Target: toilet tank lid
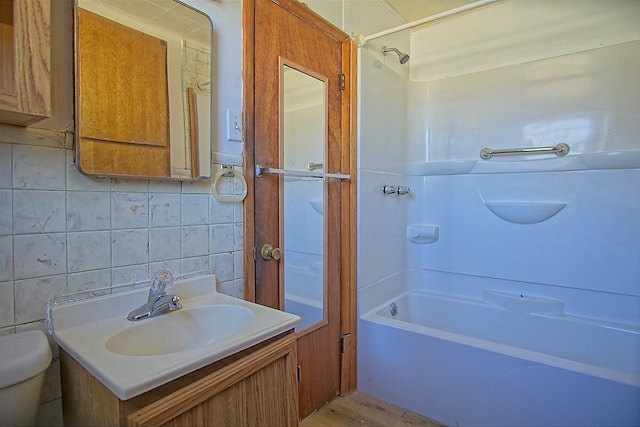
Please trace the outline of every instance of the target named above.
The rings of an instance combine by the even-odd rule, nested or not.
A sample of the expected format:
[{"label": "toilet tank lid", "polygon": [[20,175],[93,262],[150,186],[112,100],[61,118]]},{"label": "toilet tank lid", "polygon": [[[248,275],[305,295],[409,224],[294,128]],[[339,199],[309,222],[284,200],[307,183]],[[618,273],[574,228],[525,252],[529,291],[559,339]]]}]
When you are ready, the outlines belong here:
[{"label": "toilet tank lid", "polygon": [[39,330],[32,330],[4,336],[0,336],[0,388],[4,388],[21,382],[37,375],[44,371],[49,365],[51,361],[51,349],[48,341],[44,333]]}]

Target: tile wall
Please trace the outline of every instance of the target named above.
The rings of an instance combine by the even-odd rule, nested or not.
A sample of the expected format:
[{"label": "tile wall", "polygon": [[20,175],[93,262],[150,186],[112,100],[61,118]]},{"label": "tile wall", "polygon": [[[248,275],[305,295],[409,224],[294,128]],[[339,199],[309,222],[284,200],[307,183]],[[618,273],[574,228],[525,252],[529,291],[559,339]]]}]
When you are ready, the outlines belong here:
[{"label": "tile wall", "polygon": [[[189,183],[99,178],[90,178],[79,173],[74,164],[72,150],[17,144],[0,143],[0,334],[44,327],[46,304],[50,298],[74,292],[87,291],[145,280],[158,269],[167,268],[177,276],[194,272],[210,270],[216,274],[219,291],[234,296],[243,297],[243,228],[242,203],[219,203],[209,193],[209,182]],[[42,400],[44,404],[40,416],[42,425],[61,425],[59,366],[55,358],[48,372]]]}]

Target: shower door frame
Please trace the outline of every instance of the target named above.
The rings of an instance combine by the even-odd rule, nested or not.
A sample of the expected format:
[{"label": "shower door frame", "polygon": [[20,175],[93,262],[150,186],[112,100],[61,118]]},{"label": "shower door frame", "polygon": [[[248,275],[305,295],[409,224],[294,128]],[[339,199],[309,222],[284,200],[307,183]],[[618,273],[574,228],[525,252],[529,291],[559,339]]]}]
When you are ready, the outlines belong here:
[{"label": "shower door frame", "polygon": [[[256,198],[267,197],[281,201],[278,188],[264,186],[265,178],[258,178],[260,190],[256,195],[255,169],[257,149],[262,153],[273,150],[277,159],[277,147],[265,148],[263,137],[256,128],[256,115],[265,112],[256,99],[256,86],[263,83],[260,74],[267,71],[256,69],[256,55],[263,52],[256,52],[256,4],[275,4],[307,25],[310,32],[319,31],[338,42],[341,50],[342,70],[336,72],[335,79],[339,80],[339,74],[343,75],[344,87],[341,98],[340,165],[341,172],[350,174],[350,180],[331,183],[342,187],[338,202],[339,225],[333,233],[339,238],[339,275],[335,276],[333,292],[338,292],[339,306],[331,309],[339,311],[339,351],[339,362],[338,394],[344,394],[356,389],[356,220],[356,96],[357,50],[355,43],[344,33],[321,18],[307,7],[294,0],[244,0],[243,21],[243,38],[244,52],[243,75],[244,92],[243,103],[243,126],[245,146],[245,173],[248,185],[248,195],[245,201],[245,298],[281,309],[282,275],[277,280],[278,284],[268,283],[269,289],[260,288],[265,284],[258,286],[265,268],[272,270],[267,276],[273,278],[274,262],[261,260],[259,245],[263,244],[266,236],[278,236],[281,219],[280,212],[264,212],[264,204],[256,202]],[[305,345],[305,333],[298,335],[298,345]],[[271,217],[271,226],[260,217],[264,214]],[[305,397],[301,395],[300,404],[303,409]],[[276,226],[276,231],[263,229]],[[279,22],[270,22],[274,27]],[[277,117],[273,117],[274,123],[278,122]]]}]

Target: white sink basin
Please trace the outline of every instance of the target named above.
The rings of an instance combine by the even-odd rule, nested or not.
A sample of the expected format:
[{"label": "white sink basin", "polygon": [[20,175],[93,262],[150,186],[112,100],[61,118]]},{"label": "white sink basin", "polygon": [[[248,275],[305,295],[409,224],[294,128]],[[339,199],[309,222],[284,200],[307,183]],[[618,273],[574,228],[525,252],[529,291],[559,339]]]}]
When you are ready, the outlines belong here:
[{"label": "white sink basin", "polygon": [[120,399],[127,400],[205,366],[290,330],[300,323],[300,318],[294,315],[217,293],[213,274],[176,282],[167,292],[181,298],[182,309],[169,313],[133,322],[126,319],[127,314],[147,301],[148,288],[102,296],[79,301],[50,305],[48,317],[50,333],[58,344]]},{"label": "white sink basin", "polygon": [[248,326],[254,318],[253,313],[245,307],[230,305],[212,305],[186,310],[182,309],[178,311],[156,317],[154,322],[148,322],[140,321],[109,337],[105,344],[107,350],[118,354],[130,356],[151,356],[185,351],[208,345],[238,333]]}]

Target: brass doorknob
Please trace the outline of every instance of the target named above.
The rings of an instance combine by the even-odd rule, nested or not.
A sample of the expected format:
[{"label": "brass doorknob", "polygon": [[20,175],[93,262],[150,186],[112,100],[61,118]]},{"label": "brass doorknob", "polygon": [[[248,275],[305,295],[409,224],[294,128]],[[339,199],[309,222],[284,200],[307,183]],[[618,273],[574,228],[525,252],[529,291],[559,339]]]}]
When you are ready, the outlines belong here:
[{"label": "brass doorknob", "polygon": [[265,244],[261,249],[261,255],[263,259],[267,261],[271,259],[277,260],[281,259],[282,255],[282,252],[280,248],[275,248],[271,245],[269,244]]}]

